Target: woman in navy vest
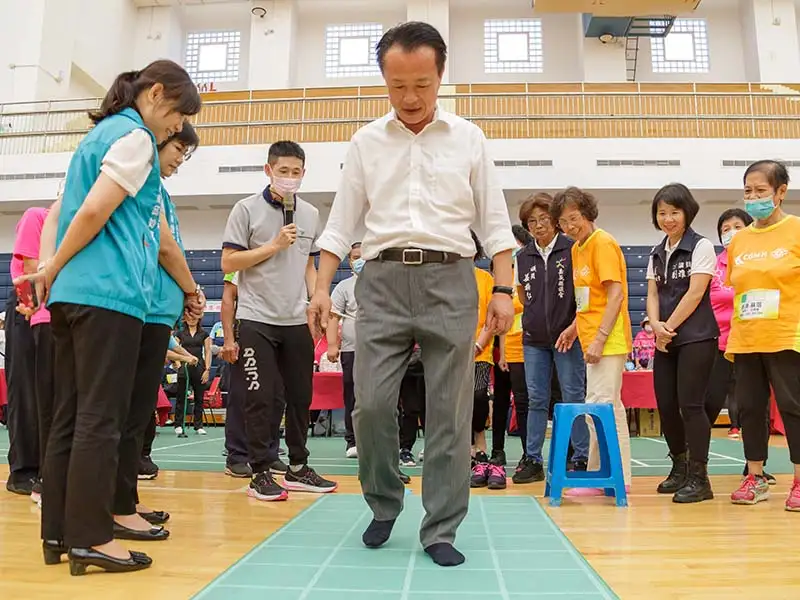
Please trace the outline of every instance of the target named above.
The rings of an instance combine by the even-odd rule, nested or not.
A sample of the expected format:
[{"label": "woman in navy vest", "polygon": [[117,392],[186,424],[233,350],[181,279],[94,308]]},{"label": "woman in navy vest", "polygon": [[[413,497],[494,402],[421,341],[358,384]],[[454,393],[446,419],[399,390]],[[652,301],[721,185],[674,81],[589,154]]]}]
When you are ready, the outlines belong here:
[{"label": "woman in navy vest", "polygon": [[658,191],[652,203],[652,221],[655,227],[666,234],[664,240],[652,250],[647,272],[648,286],[647,311],[656,339],[656,353],[654,359],[654,387],[663,430],[673,463],[669,476],[657,488],[658,493],[671,493],[676,503],[693,503],[714,498],[707,472],[711,425],[705,407],[705,394],[716,357],[719,331],[710,298],[710,282],[715,273],[716,257],[712,242],[690,229],[700,207],[687,187],[681,184],[670,184]]},{"label": "woman in navy vest", "polygon": [[39,279],[45,282],[49,297],[55,353],[56,390],[53,419],[43,473],[42,538],[45,564],[58,564],[67,551],[72,575],[82,575],[90,564],[115,573],[148,568],[153,561],[144,553],[130,552],[115,540],[112,507],[118,463],[118,443],[130,406],[145,318],[149,313],[160,262],[181,284],[187,303],[195,307],[200,301],[199,289],[189,289],[193,282],[184,257],[161,213],[161,185],[157,145],[181,130],[186,117],[200,111],[201,99],[189,75],[176,63],[164,60],[152,63],[142,70],[123,73],[115,80],[97,112],[89,114],[95,125],[83,140],[70,160],[54,243],[46,253],[44,225]]},{"label": "woman in navy vest", "polygon": [[[548,194],[540,193],[527,200],[520,209],[520,221],[533,235],[535,242],[521,249],[516,256],[516,274],[519,296],[524,305],[522,320],[524,368],[528,392],[527,434],[525,456],[512,481],[517,484],[542,481],[544,477],[542,450],[546,432],[551,395],[552,370],[554,362],[560,384],[563,402],[584,403],[586,395],[586,369],[581,345],[574,325],[576,312],[571,251],[574,241],[559,231],[555,222],[550,215],[552,199]],[[573,463],[575,470],[587,470],[589,435],[585,420],[576,419],[572,429]]]}]

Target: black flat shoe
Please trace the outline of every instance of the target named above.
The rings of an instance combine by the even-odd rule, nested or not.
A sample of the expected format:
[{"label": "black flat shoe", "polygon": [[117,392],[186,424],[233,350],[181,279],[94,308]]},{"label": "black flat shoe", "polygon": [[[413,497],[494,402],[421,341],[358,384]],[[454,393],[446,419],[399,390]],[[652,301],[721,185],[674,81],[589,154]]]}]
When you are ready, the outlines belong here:
[{"label": "black flat shoe", "polygon": [[162,525],[166,523],[170,518],[170,514],[165,511],[152,511],[147,513],[141,512],[137,513],[152,525]]},{"label": "black flat shoe", "polygon": [[115,522],[113,529],[114,538],[137,541],[162,541],[168,539],[170,532],[160,526],[155,526],[145,531],[131,529],[123,526]]},{"label": "black flat shoe", "polygon": [[62,555],[66,554],[68,552],[68,548],[61,541],[53,540],[43,540],[42,544],[44,563],[47,565],[53,565],[60,564]]},{"label": "black flat shoe", "polygon": [[129,572],[142,570],[151,566],[153,560],[145,554],[131,552],[130,559],[119,559],[90,548],[71,548],[68,553],[70,569],[70,574],[74,576],[84,575],[89,566],[94,566],[113,573]]}]

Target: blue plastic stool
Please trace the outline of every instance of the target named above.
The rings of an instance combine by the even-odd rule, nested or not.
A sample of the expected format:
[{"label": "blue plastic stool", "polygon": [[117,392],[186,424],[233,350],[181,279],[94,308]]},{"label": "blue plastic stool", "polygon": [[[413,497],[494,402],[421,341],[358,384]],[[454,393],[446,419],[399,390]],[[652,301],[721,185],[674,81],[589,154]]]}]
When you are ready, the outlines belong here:
[{"label": "blue plastic stool", "polygon": [[[564,488],[603,488],[606,496],[615,496],[617,506],[624,507],[628,505],[613,406],[609,404],[593,404],[559,403],[554,408],[553,425],[547,466],[545,496],[550,498],[550,506],[560,506]],[[566,467],[568,448],[574,419],[587,415],[593,419],[597,436],[600,455],[600,469],[596,471],[576,472],[567,472]]]}]

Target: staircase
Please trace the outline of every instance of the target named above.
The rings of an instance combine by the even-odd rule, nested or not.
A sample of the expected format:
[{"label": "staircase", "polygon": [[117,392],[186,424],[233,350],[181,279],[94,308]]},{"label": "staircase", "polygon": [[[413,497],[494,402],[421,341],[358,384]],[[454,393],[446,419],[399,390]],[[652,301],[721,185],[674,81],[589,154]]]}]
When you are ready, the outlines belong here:
[{"label": "staircase", "polygon": [[640,42],[640,37],[636,36],[626,38],[625,54],[626,60],[626,66],[627,82],[635,82],[637,74],[639,48]]},{"label": "staircase", "polygon": [[625,48],[627,81],[632,82],[636,81],[640,43],[640,38],[647,38],[666,37],[673,27],[675,20],[675,16],[663,16],[659,17],[632,17],[629,22],[626,33],[626,44]]}]

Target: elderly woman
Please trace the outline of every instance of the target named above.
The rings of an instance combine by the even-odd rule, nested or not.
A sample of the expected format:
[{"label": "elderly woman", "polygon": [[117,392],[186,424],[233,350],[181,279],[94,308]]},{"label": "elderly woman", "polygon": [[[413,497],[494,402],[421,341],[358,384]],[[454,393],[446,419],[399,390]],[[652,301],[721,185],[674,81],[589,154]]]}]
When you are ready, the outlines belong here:
[{"label": "elderly woman", "polygon": [[[630,487],[631,477],[630,441],[626,413],[621,400],[622,379],[627,357],[632,349],[631,328],[628,305],[626,264],[620,247],[612,236],[595,225],[598,214],[597,202],[591,194],[575,187],[571,187],[555,195],[551,212],[563,231],[576,241],[571,250],[576,308],[576,321],[566,334],[570,337],[578,336],[586,364],[586,403],[611,403],[614,411],[626,487]],[[594,423],[588,418],[590,437],[588,469],[593,470],[599,467],[599,453]],[[603,489],[577,488],[566,491],[570,496],[603,495]]]}]

